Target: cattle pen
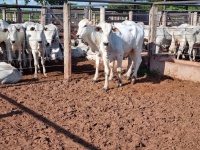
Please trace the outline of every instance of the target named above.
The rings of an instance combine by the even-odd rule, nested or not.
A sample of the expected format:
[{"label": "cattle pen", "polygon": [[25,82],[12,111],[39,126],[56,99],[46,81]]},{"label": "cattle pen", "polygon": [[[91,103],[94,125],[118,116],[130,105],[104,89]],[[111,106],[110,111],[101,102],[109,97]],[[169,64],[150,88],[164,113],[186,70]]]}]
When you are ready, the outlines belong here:
[{"label": "cattle pen", "polygon": [[[60,5],[45,6],[17,5],[8,5],[0,4],[0,41],[5,33],[2,32],[2,19],[6,20],[9,24],[4,24],[8,26],[15,24],[23,24],[29,22],[35,22],[29,26],[29,32],[44,31],[59,31],[55,36],[60,38],[60,48],[64,55],[64,60],[55,61],[46,59],[46,67],[48,78],[38,73],[38,79],[33,78],[33,72],[29,72],[27,67],[22,68],[25,72],[20,81],[14,84],[0,84],[0,150],[169,150],[200,150],[200,105],[199,101],[200,93],[200,86],[196,74],[200,72],[199,57],[197,52],[196,62],[189,60],[189,54],[184,52],[177,60],[177,54],[169,51],[170,50],[164,29],[178,29],[172,33],[184,33],[182,28],[178,27],[186,24],[193,27],[186,33],[193,33],[193,28],[199,27],[199,1],[161,3],[145,3],[130,2],[114,3],[120,0],[94,0],[78,5],[74,5],[73,1],[64,1],[60,0]],[[94,21],[89,22],[91,23],[105,21],[114,26],[121,25],[122,20],[128,22],[132,20],[139,26],[143,26],[146,34],[142,55],[143,60],[139,70],[136,83],[134,84],[122,75],[122,87],[118,87],[119,82],[115,67],[113,79],[109,83],[109,90],[102,89],[105,79],[104,64],[100,62],[98,79],[95,83],[93,79],[95,72],[95,61],[88,58],[94,56],[89,52],[88,47],[81,39],[76,39],[78,35],[78,24],[84,17]],[[0,48],[0,68],[3,61],[2,49],[6,44],[2,42]],[[134,5],[126,9],[120,8],[110,8],[115,5]],[[127,58],[123,62],[123,73],[125,73],[127,65]],[[35,24],[39,25],[44,24],[44,28],[37,30]],[[178,9],[180,4],[181,10],[173,10],[174,8]],[[35,34],[27,34],[29,38]],[[1,67],[0,69],[0,79],[2,76]],[[85,24],[81,24],[81,27],[85,27]],[[171,34],[176,38],[177,34]],[[182,34],[185,38],[188,34]],[[38,32],[40,33],[44,36],[43,32]],[[157,54],[156,47],[159,50]],[[82,51],[86,49],[87,53]],[[161,75],[156,72],[160,71]],[[50,28],[55,26],[58,28]],[[9,27],[8,31],[12,31]],[[175,44],[179,43],[175,40]],[[190,78],[186,78],[189,74]]]},{"label": "cattle pen", "polygon": [[[151,70],[158,70],[162,74],[180,78],[177,74],[173,74],[171,69],[165,70],[166,66],[165,65],[172,62],[178,64],[183,62],[183,66],[185,65],[184,61],[180,60],[175,60],[175,55],[163,53],[155,54],[156,40],[157,35],[156,34],[156,27],[160,25],[164,26],[168,26],[170,21],[171,25],[179,25],[182,23],[187,23],[195,26],[199,25],[200,18],[198,10],[188,10],[187,11],[188,7],[192,7],[199,8],[199,3],[195,1],[171,2],[126,2],[110,1],[106,0],[102,1],[94,0],[87,0],[88,5],[80,5],[77,7],[70,3],[76,1],[70,0],[68,1],[62,1],[64,5],[41,6],[15,5],[11,5],[1,4],[0,7],[2,11],[2,19],[10,21],[11,23],[16,22],[21,23],[25,21],[30,21],[39,22],[44,25],[49,23],[53,23],[59,27],[60,31],[59,35],[63,44],[64,50],[64,60],[63,64],[64,68],[64,79],[70,80],[71,76],[71,39],[76,38],[77,25],[81,18],[87,18],[90,20],[94,20],[97,22],[104,21],[112,23],[112,24],[121,22],[124,20],[132,20],[136,22],[142,22],[146,25],[149,25],[148,35],[147,39],[148,43],[147,52],[148,52],[146,62],[147,60],[148,65]],[[112,9],[106,8],[110,5],[127,5],[127,4],[135,6],[146,5],[150,7],[150,10],[142,10],[132,9],[128,10],[116,9]],[[175,11],[169,11],[165,9],[166,6],[184,6],[186,10]],[[187,65],[194,65],[195,70],[199,66],[198,62],[186,62]],[[28,11],[22,11],[21,8],[26,8],[33,9]],[[158,7],[162,6],[164,9],[158,11]],[[7,10],[10,8],[16,8],[16,10]],[[195,79],[191,79],[194,81],[199,77],[196,75]],[[26,19],[23,19],[23,16],[26,16]],[[184,79],[189,79],[188,76]],[[90,4],[94,2],[97,4]],[[80,0],[75,2],[81,2]],[[188,72],[194,72],[189,70]]]}]

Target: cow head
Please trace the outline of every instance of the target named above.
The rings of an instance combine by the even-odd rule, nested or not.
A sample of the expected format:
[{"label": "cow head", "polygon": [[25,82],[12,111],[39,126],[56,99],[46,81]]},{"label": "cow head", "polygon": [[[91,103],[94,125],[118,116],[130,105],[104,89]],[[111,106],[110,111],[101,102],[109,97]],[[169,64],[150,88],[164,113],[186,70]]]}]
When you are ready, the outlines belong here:
[{"label": "cow head", "polygon": [[51,44],[54,42],[60,42],[58,32],[58,30],[56,26],[52,24],[47,24],[49,25],[45,25],[44,30],[45,38],[46,36],[47,46],[53,45]]},{"label": "cow head", "polygon": [[18,42],[19,38],[18,34],[19,32],[23,32],[21,28],[16,26],[17,25],[11,24],[8,28],[8,32],[11,44],[14,44],[17,40]]},{"label": "cow head", "polygon": [[51,51],[50,56],[51,60],[63,60],[63,54],[61,50],[61,46],[63,46],[59,44],[61,43],[53,43],[51,47]]},{"label": "cow head", "polygon": [[102,43],[104,46],[108,46],[109,44],[109,39],[110,39],[113,32],[118,32],[118,30],[115,26],[114,28],[111,24],[104,22],[100,22],[102,23],[99,23],[97,27],[96,26],[95,31],[100,32],[101,32]]},{"label": "cow head", "polygon": [[44,37],[44,26],[42,24],[36,23],[34,27],[33,27],[30,29],[36,32],[35,36],[36,35],[36,37],[35,37],[36,41],[40,44],[45,40]]},{"label": "cow head", "polygon": [[82,38],[90,33],[91,33],[92,28],[90,27],[95,25],[95,22],[93,21],[89,21],[88,19],[84,19],[80,21],[78,25],[78,30],[77,34],[76,34],[78,38]]}]

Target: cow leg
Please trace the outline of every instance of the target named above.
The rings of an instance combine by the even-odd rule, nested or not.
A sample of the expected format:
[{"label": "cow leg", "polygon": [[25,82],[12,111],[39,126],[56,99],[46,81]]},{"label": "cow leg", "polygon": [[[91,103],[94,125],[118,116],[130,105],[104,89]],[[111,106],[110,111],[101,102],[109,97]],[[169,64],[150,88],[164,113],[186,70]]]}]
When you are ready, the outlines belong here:
[{"label": "cow leg", "polygon": [[[38,67],[37,69],[38,65],[38,54],[37,54],[34,52],[32,52],[34,60],[34,67],[35,69],[34,74],[34,78],[37,79],[38,77],[38,72],[37,74]],[[34,49],[34,51],[35,51],[35,50]]]},{"label": "cow leg", "polygon": [[21,55],[22,47],[19,47],[18,54],[18,61],[21,74],[22,72],[23,74],[22,62],[22,58],[21,57],[22,53]]},{"label": "cow leg", "polygon": [[95,54],[96,60],[96,65],[95,74],[93,80],[95,82],[96,82],[98,77],[99,71],[100,55],[99,52],[96,52],[96,56]]},{"label": "cow leg", "polygon": [[197,49],[195,47],[193,50],[193,61],[197,61],[195,59],[197,51]]},{"label": "cow leg", "polygon": [[134,61],[133,63],[132,59],[130,55],[128,56],[128,60],[127,73],[125,75],[129,81],[133,68],[133,65]]},{"label": "cow leg", "polygon": [[6,42],[6,47],[7,55],[8,59],[7,57],[8,61],[8,63],[12,63],[13,59],[12,61],[11,47],[11,46],[10,42]]},{"label": "cow leg", "polygon": [[110,71],[109,80],[112,80],[114,75],[113,71],[114,65],[114,61],[111,61],[109,64]]},{"label": "cow leg", "polygon": [[[118,87],[121,87],[122,85],[121,73],[122,71],[122,62],[123,58],[121,57],[122,58],[118,58],[117,62],[117,66],[118,80]],[[121,56],[123,56],[122,54]]]},{"label": "cow leg", "polygon": [[107,91],[108,89],[109,91],[109,78],[108,80],[109,72],[109,64],[108,66],[109,62],[108,60],[104,55],[103,57],[104,68],[105,76],[105,81],[103,89]]},{"label": "cow leg", "polygon": [[29,61],[29,71],[32,72],[32,65],[31,67],[32,55],[30,50],[28,51],[29,55],[28,53]]},{"label": "cow leg", "polygon": [[194,45],[194,42],[188,42],[189,46],[188,52],[190,61],[193,61],[192,56],[191,57],[193,48]]},{"label": "cow leg", "polygon": [[137,52],[134,52],[132,56],[134,63],[134,71],[132,75],[132,83],[135,83],[136,82],[137,74],[139,67],[142,61],[141,55],[140,51],[135,51]]},{"label": "cow leg", "polygon": [[44,77],[48,77],[46,73],[45,62],[44,56],[44,52],[42,52],[41,57],[41,62],[43,70]]}]

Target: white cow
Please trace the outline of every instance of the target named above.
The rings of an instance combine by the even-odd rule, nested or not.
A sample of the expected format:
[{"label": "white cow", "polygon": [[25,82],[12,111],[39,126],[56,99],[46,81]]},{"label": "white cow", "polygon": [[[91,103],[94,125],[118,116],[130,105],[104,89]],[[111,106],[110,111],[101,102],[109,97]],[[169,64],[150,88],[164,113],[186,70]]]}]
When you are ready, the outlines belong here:
[{"label": "white cow", "polygon": [[[172,36],[172,35],[167,32],[175,29],[171,28],[168,28],[161,25],[162,26],[157,27],[156,36],[156,43],[155,41],[156,47],[155,52],[152,52],[156,54],[157,54],[163,51],[161,50],[164,48],[165,48],[171,44]],[[136,23],[132,21],[126,20],[127,21],[123,21],[122,24],[130,26],[133,25],[137,24],[141,26],[143,28],[144,32],[144,44],[146,47],[148,43],[149,33],[149,26],[147,25],[145,25],[141,22]]]},{"label": "white cow", "polygon": [[[46,39],[44,33],[44,26],[38,23],[35,24],[27,26],[26,34],[28,50],[30,54],[32,52],[34,60],[34,64],[35,68],[34,78],[38,78],[37,72],[38,72],[39,61],[39,57],[41,57],[41,62],[43,69],[43,73],[46,78],[47,76],[45,66],[45,62],[44,58],[46,47],[46,43],[47,45]],[[29,59],[30,60],[31,60],[30,56]]]},{"label": "white cow", "polygon": [[104,89],[107,90],[109,89],[108,80],[109,69],[108,62],[112,62],[117,59],[117,70],[119,78],[118,79],[118,87],[122,86],[121,74],[122,68],[122,60],[129,55],[132,60],[132,63],[128,70],[127,75],[129,78],[131,75],[132,69],[132,65],[134,65],[134,72],[132,75],[132,82],[135,83],[137,76],[137,72],[142,61],[141,55],[144,36],[144,32],[140,25],[135,24],[135,25],[130,26],[119,24],[114,27],[113,28],[111,24],[104,22],[100,22],[96,28],[96,30],[100,32],[102,41],[101,42],[100,48],[103,53],[102,55],[104,64],[105,74],[105,80]]},{"label": "white cow", "polygon": [[57,60],[55,59],[63,60],[63,54],[60,47],[61,43],[60,45],[60,38],[59,38],[57,26],[56,26],[53,24],[47,24],[49,25],[45,25],[45,27],[43,28],[45,28],[44,32],[47,42],[46,49],[47,47],[47,52],[46,56],[49,57],[50,57],[51,60]]},{"label": "white cow", "polygon": [[[23,72],[22,65],[22,56],[23,54],[24,66],[26,66],[25,61],[26,63],[25,50],[25,28],[20,24],[10,24],[8,28],[8,38],[10,42],[12,50],[16,55],[15,51],[16,52],[17,51],[18,52],[17,56],[18,56],[17,60],[18,60],[20,71]],[[13,61],[12,55],[10,50],[9,52],[8,50],[8,61],[11,62]]]},{"label": "white cow", "polygon": [[[186,27],[185,36],[185,38],[189,46],[188,52],[190,61],[195,61],[196,54],[196,50],[197,46],[199,49],[200,45],[200,26],[192,26],[194,27],[189,26],[191,27]],[[193,59],[192,56],[192,51],[193,53]]]},{"label": "white cow", "polygon": [[172,34],[172,39],[171,44],[169,48],[169,53],[173,53],[176,54],[177,52],[177,59],[181,58],[180,57],[183,53],[183,52],[186,48],[186,43],[187,45],[185,35],[186,28],[191,27],[191,25],[187,24],[182,24],[182,25],[175,27],[175,26],[170,28],[173,28],[170,30],[167,29],[168,32],[171,36]]},{"label": "white cow", "polygon": [[[96,54],[96,69],[95,74],[93,80],[93,81],[97,81],[98,76],[99,72],[99,68],[100,58],[102,54],[102,52],[100,50],[100,45],[102,40],[101,37],[101,33],[96,31],[96,26],[94,21],[90,21],[90,23],[88,19],[83,19],[79,22],[78,26],[78,30],[77,35],[78,38],[82,38],[85,42],[87,42],[90,48],[90,50]],[[113,73],[112,69],[114,64],[110,64],[111,70],[109,79],[111,80],[113,77]]]},{"label": "white cow", "polygon": [[22,73],[17,69],[11,65],[4,62],[0,62],[0,82],[1,84],[5,84],[8,83],[6,84],[16,83],[22,79]]},{"label": "white cow", "polygon": [[9,52],[10,50],[11,52],[11,47],[10,43],[8,39],[8,31],[7,33],[9,24],[5,21],[0,19],[0,43],[5,42],[5,48],[6,48],[5,50],[3,46],[2,48],[4,59],[4,61],[7,61],[7,56]]}]

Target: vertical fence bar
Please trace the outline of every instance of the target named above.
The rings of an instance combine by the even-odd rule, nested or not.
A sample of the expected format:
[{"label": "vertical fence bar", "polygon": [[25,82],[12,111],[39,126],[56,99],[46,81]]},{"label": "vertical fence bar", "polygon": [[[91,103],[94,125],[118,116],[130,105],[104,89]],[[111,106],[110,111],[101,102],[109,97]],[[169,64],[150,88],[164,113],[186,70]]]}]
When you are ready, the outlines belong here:
[{"label": "vertical fence bar", "polygon": [[193,21],[194,17],[193,19],[193,13],[191,13],[190,24],[191,25],[193,25]]},{"label": "vertical fence bar", "polygon": [[69,1],[65,0],[64,2],[63,9],[63,15],[64,13],[63,17],[64,23],[63,29],[64,27],[64,79],[67,79],[65,80],[70,81],[71,79],[71,45],[70,47],[71,40],[70,31],[71,33],[70,14],[70,9],[71,9],[69,4],[67,2]]},{"label": "vertical fence bar", "polygon": [[46,16],[45,18],[46,10],[46,8],[42,7],[40,21],[40,23],[44,25],[46,24],[46,19],[45,21]]},{"label": "vertical fence bar", "polygon": [[84,18],[87,18],[88,20],[88,14],[89,14],[87,6],[85,9],[84,7]]},{"label": "vertical fence bar", "polygon": [[20,23],[22,22],[22,11],[19,7],[17,10],[17,22]]},{"label": "vertical fence bar", "polygon": [[100,22],[101,22],[105,21],[105,9],[103,5],[101,8],[100,6]]},{"label": "vertical fence bar", "polygon": [[2,8],[2,19],[6,21],[6,8]]},{"label": "vertical fence bar", "polygon": [[148,45],[148,67],[150,67],[150,61],[152,53],[155,53],[156,43],[156,38],[157,22],[157,9],[158,11],[157,5],[152,5],[152,6],[149,13],[149,30]]},{"label": "vertical fence bar", "polygon": [[17,12],[15,10],[14,13],[12,15],[12,21],[16,22],[17,20]]},{"label": "vertical fence bar", "polygon": [[197,26],[197,21],[198,17],[197,16],[197,12],[194,12],[193,15],[193,26]]},{"label": "vertical fence bar", "polygon": [[129,20],[132,21],[133,21],[133,11],[129,11]]},{"label": "vertical fence bar", "polygon": [[167,14],[165,10],[162,15],[162,25],[165,26],[166,26],[166,22]]},{"label": "vertical fence bar", "polygon": [[92,11],[93,10],[89,9],[89,15],[88,19],[91,20],[92,20]]}]

